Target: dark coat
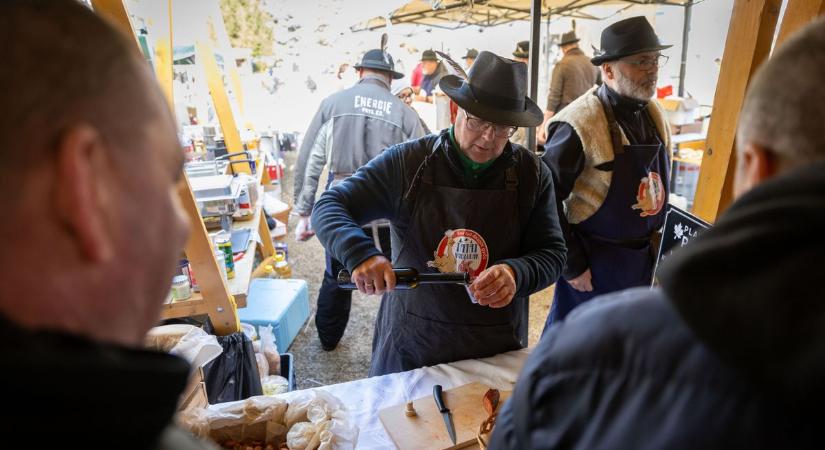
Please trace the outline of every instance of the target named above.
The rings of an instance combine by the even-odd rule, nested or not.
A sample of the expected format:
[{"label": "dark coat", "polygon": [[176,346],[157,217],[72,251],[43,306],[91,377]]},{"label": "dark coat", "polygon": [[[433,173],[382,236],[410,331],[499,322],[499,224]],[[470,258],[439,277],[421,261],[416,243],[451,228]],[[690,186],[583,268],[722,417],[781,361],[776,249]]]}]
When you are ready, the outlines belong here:
[{"label": "dark coat", "polygon": [[710,230],[667,259],[659,276],[663,286],[652,290],[640,288],[600,297],[572,312],[565,321],[553,326],[534,350],[520,376],[512,400],[502,409],[489,449],[555,448],[578,449],[729,449],[821,448],[821,409],[825,395],[825,304],[820,285],[825,244],[825,165],[821,162],[763,183],[739,199]]},{"label": "dark coat", "polygon": [[55,332],[41,331],[37,332],[21,328],[0,317],[0,375],[5,412],[0,427],[3,431],[4,448],[50,448],[68,446],[75,448],[101,449],[106,448],[153,450],[183,450],[216,449],[213,445],[198,440],[189,434],[172,426],[173,415],[188,377],[189,365],[179,357],[157,352],[94,343],[83,338]]}]

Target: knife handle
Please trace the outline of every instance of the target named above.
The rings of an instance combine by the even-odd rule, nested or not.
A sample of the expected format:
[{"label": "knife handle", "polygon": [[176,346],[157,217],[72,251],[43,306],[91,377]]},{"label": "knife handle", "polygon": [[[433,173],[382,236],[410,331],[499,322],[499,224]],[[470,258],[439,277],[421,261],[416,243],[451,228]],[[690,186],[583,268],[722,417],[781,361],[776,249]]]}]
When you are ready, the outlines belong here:
[{"label": "knife handle", "polygon": [[444,413],[450,411],[445,405],[443,398],[442,391],[442,386],[437,384],[433,388],[433,394],[437,408],[439,409],[439,412]]}]

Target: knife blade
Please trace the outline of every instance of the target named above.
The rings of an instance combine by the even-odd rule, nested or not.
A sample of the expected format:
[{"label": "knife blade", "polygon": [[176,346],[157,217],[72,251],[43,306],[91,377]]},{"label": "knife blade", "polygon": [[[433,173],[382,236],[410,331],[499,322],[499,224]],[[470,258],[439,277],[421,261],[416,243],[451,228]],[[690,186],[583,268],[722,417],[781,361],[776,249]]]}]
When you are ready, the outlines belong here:
[{"label": "knife blade", "polygon": [[446,428],[454,446],[456,445],[456,435],[452,417],[450,410],[446,406],[443,399],[442,389],[441,385],[436,384],[433,388],[433,394],[436,405],[444,420]]}]

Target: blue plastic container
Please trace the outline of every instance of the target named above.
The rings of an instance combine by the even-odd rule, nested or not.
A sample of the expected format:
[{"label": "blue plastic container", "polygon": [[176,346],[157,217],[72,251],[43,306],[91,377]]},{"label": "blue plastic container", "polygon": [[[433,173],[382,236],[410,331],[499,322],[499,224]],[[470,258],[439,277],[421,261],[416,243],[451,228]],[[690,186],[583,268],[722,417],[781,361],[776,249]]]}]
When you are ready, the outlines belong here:
[{"label": "blue plastic container", "polygon": [[252,281],[247,298],[247,307],[238,309],[240,321],[257,326],[272,325],[279,352],[285,352],[289,347],[307,320],[310,312],[307,285],[304,280],[259,278]]}]

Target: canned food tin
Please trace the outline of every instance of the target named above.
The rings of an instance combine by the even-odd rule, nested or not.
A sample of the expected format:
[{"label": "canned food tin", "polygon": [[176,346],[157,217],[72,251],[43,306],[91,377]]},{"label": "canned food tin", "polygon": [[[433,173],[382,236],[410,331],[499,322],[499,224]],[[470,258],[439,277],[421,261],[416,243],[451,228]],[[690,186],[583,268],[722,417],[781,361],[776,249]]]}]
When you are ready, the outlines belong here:
[{"label": "canned food tin", "polygon": [[234,266],[234,262],[232,250],[231,237],[226,233],[220,233],[214,237],[214,242],[217,250],[223,251],[227,277],[229,279],[233,279],[235,275]]}]

